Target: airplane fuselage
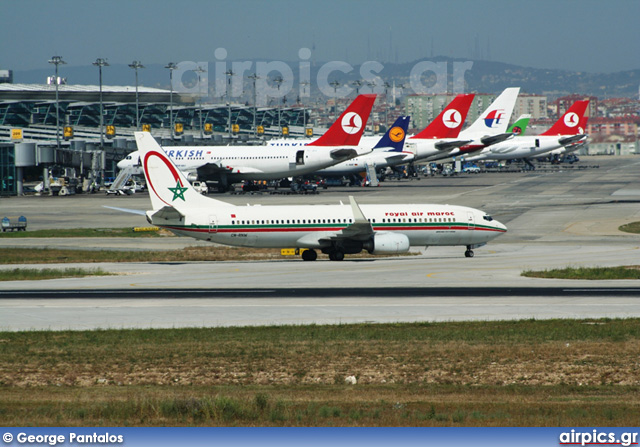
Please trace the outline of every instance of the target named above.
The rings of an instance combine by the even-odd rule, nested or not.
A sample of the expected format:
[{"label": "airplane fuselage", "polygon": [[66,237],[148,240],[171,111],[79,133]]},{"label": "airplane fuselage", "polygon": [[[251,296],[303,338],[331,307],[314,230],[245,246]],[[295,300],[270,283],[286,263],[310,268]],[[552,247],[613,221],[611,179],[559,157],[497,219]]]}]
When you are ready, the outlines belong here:
[{"label": "airplane fuselage", "polygon": [[535,157],[563,146],[558,141],[563,137],[559,136],[553,136],[539,135],[537,136],[517,136],[509,140],[492,145],[479,152],[465,158],[466,161],[489,160],[501,160],[518,159]]},{"label": "airplane fuselage", "polygon": [[[189,213],[183,221],[152,221],[153,224],[166,228],[179,235],[227,245],[270,248],[288,247],[307,248],[323,248],[329,244],[322,241],[324,235],[330,236],[344,229],[353,223],[353,209],[347,204],[334,205],[262,206],[229,206]],[[507,231],[506,227],[482,211],[466,207],[449,205],[404,205],[360,205],[361,210],[376,232],[392,232],[406,235],[411,246],[445,245],[482,245]]]}]

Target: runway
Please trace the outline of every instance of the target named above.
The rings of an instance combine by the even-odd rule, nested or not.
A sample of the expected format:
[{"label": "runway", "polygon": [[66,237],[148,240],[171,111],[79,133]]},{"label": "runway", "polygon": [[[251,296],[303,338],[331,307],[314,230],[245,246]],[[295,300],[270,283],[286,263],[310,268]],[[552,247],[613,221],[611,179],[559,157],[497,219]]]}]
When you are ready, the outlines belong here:
[{"label": "runway", "polygon": [[[479,320],[552,318],[640,317],[640,281],[581,281],[522,278],[521,271],[572,266],[640,265],[640,236],[618,231],[618,225],[640,220],[640,159],[633,157],[585,157],[588,169],[563,169],[547,173],[486,174],[390,183],[374,189],[331,189],[316,196],[280,196],[262,195],[217,197],[237,204],[336,203],[353,193],[360,203],[450,203],[483,209],[508,226],[508,233],[476,251],[476,258],[463,258],[463,247],[416,247],[412,256],[395,258],[305,262],[295,259],[258,262],[229,262],[64,264],[59,267],[99,267],[115,276],[23,282],[13,281],[0,283],[0,330],[120,328],[125,327],[164,327],[375,322]],[[8,215],[28,214],[32,228],[115,227],[145,225],[139,216],[122,215],[101,205],[147,209],[148,196],[108,197],[98,195],[73,198],[13,198],[0,200]],[[0,246],[71,247],[89,249],[175,249],[204,243],[184,238],[156,239],[139,242],[126,239],[0,239]],[[16,265],[1,265],[0,269],[14,269]]]}]

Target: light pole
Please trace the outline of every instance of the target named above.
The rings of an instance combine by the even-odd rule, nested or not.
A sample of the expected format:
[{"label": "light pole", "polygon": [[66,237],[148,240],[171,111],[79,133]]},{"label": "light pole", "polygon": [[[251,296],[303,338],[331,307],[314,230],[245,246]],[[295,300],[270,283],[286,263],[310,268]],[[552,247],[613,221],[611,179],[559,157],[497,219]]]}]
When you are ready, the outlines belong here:
[{"label": "light pole", "polygon": [[337,88],[341,85],[339,81],[335,80],[329,84],[334,87],[334,122],[337,121]]},{"label": "light pole", "polygon": [[202,141],[204,138],[203,132],[202,111],[202,94],[200,90],[201,90],[201,74],[206,72],[206,70],[199,66],[194,70],[198,75],[198,88],[200,96],[200,107],[199,111],[200,125],[200,137]]},{"label": "light pole", "polygon": [[135,75],[136,81],[135,85],[136,91],[136,129],[139,130],[140,128],[139,104],[138,87],[138,69],[145,68],[140,61],[134,60],[131,64],[127,65],[131,68],[135,70]]},{"label": "light pole", "polygon": [[48,62],[55,65],[55,76],[56,108],[56,137],[57,149],[60,149],[59,128],[59,97],[58,91],[59,87],[58,69],[58,65],[62,64],[66,64],[66,62],[62,60],[62,56],[53,56]]},{"label": "light pole", "polygon": [[352,84],[356,87],[356,91],[357,97],[359,94],[359,89],[362,84],[363,84],[361,80],[356,80],[355,82],[354,80]]},{"label": "light pole", "polygon": [[174,135],[173,112],[173,102],[172,98],[173,94],[173,81],[172,83],[173,75],[173,71],[178,68],[177,64],[173,63],[174,62],[169,62],[164,68],[170,69],[170,118],[171,136],[171,140],[174,141]]},{"label": "light pole", "polygon": [[[282,136],[281,117],[281,110],[280,103],[278,103],[278,120],[279,136]],[[279,76],[274,79],[274,83],[276,83],[279,92],[280,88],[280,84],[281,85],[283,81],[282,77]],[[278,94],[279,97],[279,93]]]},{"label": "light pole", "polygon": [[[376,85],[375,81],[366,82],[368,83],[366,84],[371,88],[372,92],[373,95],[374,91],[374,90],[377,84]],[[375,134],[374,129],[375,131],[375,128],[372,120],[371,124],[371,128],[372,134]]]},{"label": "light pole", "polygon": [[[306,136],[306,111],[303,100],[300,101],[303,107],[303,122],[304,136]],[[303,99],[306,94],[306,88],[311,84],[307,81],[304,81],[299,84],[304,87],[303,88]]]},{"label": "light pole", "polygon": [[100,146],[103,151],[103,120],[104,114],[103,107],[102,84],[102,67],[109,66],[107,60],[102,58],[98,58],[93,64],[94,66],[98,66],[99,70],[99,90],[100,112]]},{"label": "light pole", "polygon": [[260,78],[257,74],[258,73],[254,73],[247,78],[253,80],[254,100],[253,121],[254,139],[257,135],[256,119],[257,109],[257,97],[256,84],[256,80]]},{"label": "light pole", "polygon": [[389,103],[388,94],[388,89],[392,86],[388,82],[384,82],[385,94],[385,101],[387,106],[385,110],[385,127],[388,128],[388,115],[390,107]]},{"label": "light pole", "polygon": [[[100,102],[100,149],[104,156],[104,145],[103,147],[104,139],[103,125],[104,115],[103,107],[102,84],[102,67],[109,66],[107,60],[102,58],[98,58],[93,64],[94,66],[98,66],[99,70],[99,80]],[[104,183],[104,166],[101,166],[100,173],[100,184],[103,185]]]},{"label": "light pole", "polygon": [[228,117],[228,130],[230,138],[232,136],[231,117],[230,93],[231,79],[235,74],[232,69],[230,69],[224,74],[228,76],[227,77],[228,82],[227,83],[227,92],[226,90],[227,95]]}]

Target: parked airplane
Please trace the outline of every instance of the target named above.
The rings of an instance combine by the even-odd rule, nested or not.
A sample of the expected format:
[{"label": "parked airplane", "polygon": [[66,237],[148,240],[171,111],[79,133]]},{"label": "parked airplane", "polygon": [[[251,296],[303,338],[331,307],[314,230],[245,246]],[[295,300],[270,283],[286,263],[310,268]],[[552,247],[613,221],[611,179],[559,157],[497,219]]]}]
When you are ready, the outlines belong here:
[{"label": "parked airplane", "polygon": [[329,260],[344,260],[344,255],[356,253],[366,250],[373,254],[387,254],[407,252],[411,246],[443,245],[447,246],[466,245],[465,255],[472,258],[474,249],[506,232],[506,227],[482,211],[466,207],[449,205],[388,204],[382,205],[359,205],[351,195],[349,204],[329,205],[267,206],[235,206],[200,194],[194,190],[185,177],[148,132],[136,132],[135,136],[150,194],[152,209],[145,214],[151,224],[170,230],[176,234],[227,245],[276,248],[301,248],[303,260],[310,261],[317,259],[317,250],[329,255]]},{"label": "parked airplane", "polygon": [[496,144],[484,149],[479,153],[465,158],[466,161],[491,160],[524,159],[535,157],[558,148],[577,143],[585,138],[584,129],[580,124],[584,119],[584,115],[587,109],[589,100],[575,102],[559,120],[548,130],[540,135],[532,136],[518,136],[506,141]]},{"label": "parked airplane", "polygon": [[501,141],[512,138],[512,134],[506,132],[520,88],[507,88],[499,95],[478,119],[462,132],[460,130],[466,118],[467,113],[474,95],[458,95],[425,130],[410,138],[405,146],[405,150],[414,152],[417,160],[427,161],[445,158],[444,155],[455,149],[460,153],[476,151]]},{"label": "parked airplane", "polygon": [[314,174],[329,176],[346,176],[365,172],[367,165],[371,165],[375,170],[413,161],[414,156],[412,153],[403,151],[406,133],[410,122],[410,117],[401,115],[377,143],[373,148],[372,152],[348,160],[315,172]]},{"label": "parked airplane", "polygon": [[[230,184],[246,180],[271,180],[307,174],[371,151],[358,145],[377,95],[366,94],[358,96],[326,133],[304,147],[234,146],[181,146],[167,147],[166,153],[174,162],[178,168],[184,172],[190,181],[201,179],[218,181],[220,190],[226,190]],[[117,164],[120,169],[133,166],[140,166],[139,152],[133,152]]]},{"label": "parked airplane", "polygon": [[[531,117],[532,116],[528,114],[524,114],[519,117],[507,130],[507,134],[513,134],[514,136],[521,135],[525,132]],[[462,148],[455,148],[449,152],[445,153],[440,156],[435,156],[429,157],[429,161],[443,160],[464,155],[469,152]]]}]

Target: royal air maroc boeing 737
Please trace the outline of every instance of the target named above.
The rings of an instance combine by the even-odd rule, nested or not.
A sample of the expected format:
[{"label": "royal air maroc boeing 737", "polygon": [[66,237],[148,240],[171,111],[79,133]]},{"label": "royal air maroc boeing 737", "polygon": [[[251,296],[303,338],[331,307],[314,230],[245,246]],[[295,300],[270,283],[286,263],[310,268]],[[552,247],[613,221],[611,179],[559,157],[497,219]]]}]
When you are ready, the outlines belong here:
[{"label": "royal air maroc boeing 737", "polygon": [[344,259],[344,255],[358,253],[365,250],[373,254],[390,254],[407,252],[411,246],[443,245],[448,246],[466,246],[465,256],[472,257],[474,248],[484,245],[489,241],[506,232],[506,227],[482,211],[462,206],[413,204],[359,205],[351,195],[349,204],[325,205],[237,206],[199,194],[149,133],[135,132],[136,140],[152,204],[152,210],[146,212],[147,220],[152,224],[169,230],[178,235],[234,246],[274,248],[302,248],[302,260],[311,261],[317,258],[318,249],[332,260],[339,261]]}]

